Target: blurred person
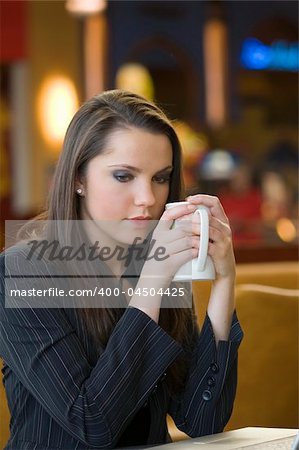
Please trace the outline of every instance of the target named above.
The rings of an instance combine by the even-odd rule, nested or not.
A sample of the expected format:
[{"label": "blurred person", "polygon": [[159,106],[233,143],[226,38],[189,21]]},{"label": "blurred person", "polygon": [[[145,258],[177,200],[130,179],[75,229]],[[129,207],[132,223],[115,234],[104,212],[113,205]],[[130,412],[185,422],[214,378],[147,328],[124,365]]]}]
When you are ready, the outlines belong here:
[{"label": "blurred person", "polygon": [[282,217],[288,217],[290,212],[290,194],[287,189],[287,187],[282,177],[279,173],[272,171],[265,171],[262,176],[262,188],[264,209],[265,219],[267,220],[274,221]]},{"label": "blurred person", "polygon": [[263,199],[263,217],[266,222],[275,224],[276,220],[285,217],[293,218],[297,217],[298,201],[298,152],[296,146],[285,138],[275,143],[268,151],[262,165],[261,187]]},{"label": "blurred person", "polygon": [[262,229],[262,215],[261,211],[262,203],[262,198],[260,190],[253,183],[251,169],[244,163],[239,163],[233,171],[230,179],[226,187],[223,186],[219,194],[219,198],[223,206],[230,221],[233,233],[234,241],[237,244],[245,244],[257,243],[261,241],[262,235],[261,231]]},{"label": "blurred person", "polygon": [[[59,221],[83,230],[89,243],[99,242],[109,249],[116,247],[129,251],[137,234],[150,244],[166,250],[167,259],[146,258],[135,268],[137,277],[130,277],[124,260],[115,256],[102,261],[93,254],[94,277],[86,277],[81,273],[68,281],[73,289],[79,281],[84,286],[104,283],[104,278],[96,278],[104,272],[112,288],[120,285],[123,292],[115,308],[112,297],[104,298],[105,307],[91,306],[79,297],[72,299],[78,307],[60,307],[69,299],[39,297],[34,308],[27,297],[11,296],[6,308],[4,277],[8,280],[14,270],[30,274],[22,280],[23,290],[45,285],[60,286],[60,279],[72,269],[72,262],[64,258],[28,260],[28,248],[26,239],[7,249],[1,257],[2,296],[0,306],[0,354],[4,361],[3,376],[11,417],[10,427],[11,435],[5,449],[23,450],[84,449],[102,449],[161,444],[170,441],[166,420],[167,412],[171,415],[178,428],[192,437],[221,432],[231,416],[237,383],[237,350],[243,335],[236,316],[234,298],[235,262],[229,223],[218,198],[199,194],[187,198],[189,203],[164,211],[166,203],[181,199],[181,153],[179,141],[170,121],[158,107],[138,95],[117,90],[105,92],[89,100],[78,110],[68,128],[44,215],[46,232],[62,244],[69,238],[68,233],[60,237]],[[199,204],[207,206],[210,212],[209,232],[210,236],[209,253],[215,266],[216,273],[203,326],[198,331],[193,307],[162,307],[166,296],[175,305],[175,295],[166,293],[178,268],[198,254],[199,224],[193,221],[192,228],[171,228],[176,218],[189,218]],[[38,268],[45,275],[36,281],[32,275]],[[77,253],[84,266],[91,262]],[[145,291],[154,288],[154,295],[148,298]],[[30,226],[39,226],[37,218]],[[60,249],[71,251],[69,246]]]}]

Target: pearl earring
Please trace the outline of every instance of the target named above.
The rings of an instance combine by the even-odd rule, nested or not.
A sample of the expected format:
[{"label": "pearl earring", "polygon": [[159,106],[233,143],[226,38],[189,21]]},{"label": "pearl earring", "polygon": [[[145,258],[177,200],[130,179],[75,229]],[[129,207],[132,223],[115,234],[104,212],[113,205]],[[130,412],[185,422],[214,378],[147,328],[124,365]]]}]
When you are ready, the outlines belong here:
[{"label": "pearl earring", "polygon": [[83,191],[81,190],[83,189],[79,188],[76,190],[77,194],[81,195]]}]

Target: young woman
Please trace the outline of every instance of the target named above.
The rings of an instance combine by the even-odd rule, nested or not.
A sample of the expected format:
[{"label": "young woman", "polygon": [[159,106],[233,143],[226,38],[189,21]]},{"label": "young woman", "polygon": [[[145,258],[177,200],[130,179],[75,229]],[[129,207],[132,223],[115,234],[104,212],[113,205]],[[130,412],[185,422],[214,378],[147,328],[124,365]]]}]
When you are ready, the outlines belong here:
[{"label": "young woman", "polygon": [[[3,294],[0,309],[0,354],[4,361],[3,375],[11,416],[11,436],[5,449],[63,450],[70,449],[104,449],[165,443],[170,441],[165,414],[170,414],[180,430],[193,437],[222,431],[232,412],[237,376],[237,351],[242,335],[234,310],[235,263],[228,220],[217,198],[200,194],[188,198],[189,204],[165,210],[165,203],[181,200],[181,157],[180,144],[170,121],[156,105],[132,93],[115,90],[96,96],[84,104],[75,115],[67,131],[63,149],[57,167],[45,217],[54,236],[62,235],[57,224],[63,223],[83,225],[85,235],[93,250],[93,268],[99,276],[103,268],[106,278],[95,278],[98,288],[108,282],[121,287],[122,299],[115,303],[109,298],[106,306],[94,299],[92,307],[77,297],[73,309],[64,303],[60,308],[58,294],[49,308],[47,302],[54,291],[44,289],[35,306],[24,297],[20,301],[6,288],[6,308]],[[216,272],[205,321],[200,332],[197,328],[192,308],[179,307],[173,294],[173,306],[163,307],[163,299],[176,271],[186,262],[197,256],[199,225],[194,221],[191,227],[171,227],[174,219],[189,217],[200,203],[210,210],[210,235],[209,254],[213,260]],[[67,275],[71,262],[60,261],[60,265],[48,257],[32,261],[28,256],[28,247],[23,243],[9,249],[1,256],[3,292],[5,278],[17,282],[12,273],[26,273],[22,280],[22,290],[44,286],[44,280],[57,287],[60,270]],[[127,277],[130,264],[115,251],[103,262],[96,258],[102,249],[131,249],[137,235],[154,251],[160,249],[165,257],[146,257],[134,267],[138,277]],[[44,265],[44,276],[33,281],[36,268]],[[86,275],[78,279],[85,286],[94,282]],[[81,248],[81,268],[85,262]],[[145,295],[151,287],[152,296]]]}]

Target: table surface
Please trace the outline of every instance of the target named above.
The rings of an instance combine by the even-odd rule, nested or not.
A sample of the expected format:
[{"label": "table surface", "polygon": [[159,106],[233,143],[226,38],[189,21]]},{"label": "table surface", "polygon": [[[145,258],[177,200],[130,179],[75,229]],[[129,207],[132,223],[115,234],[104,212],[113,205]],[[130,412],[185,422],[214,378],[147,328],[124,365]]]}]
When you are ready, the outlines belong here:
[{"label": "table surface", "polygon": [[293,437],[294,439],[298,432],[298,429],[269,428],[255,427],[247,427],[241,429],[229,431],[208,436],[180,441],[175,442],[168,444],[142,448],[152,448],[158,450],[162,449],[165,450],[190,450],[197,450],[206,448],[210,450],[214,449],[225,450],[231,450],[263,442],[266,442],[286,437]]}]

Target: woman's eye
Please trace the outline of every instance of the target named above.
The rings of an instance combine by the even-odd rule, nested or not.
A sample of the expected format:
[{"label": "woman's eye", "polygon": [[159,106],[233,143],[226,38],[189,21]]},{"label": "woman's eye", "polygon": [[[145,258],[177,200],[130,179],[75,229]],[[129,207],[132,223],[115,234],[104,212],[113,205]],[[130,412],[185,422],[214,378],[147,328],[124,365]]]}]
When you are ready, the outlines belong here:
[{"label": "woman's eye", "polygon": [[127,182],[133,179],[133,175],[129,173],[125,172],[115,172],[114,171],[113,176],[117,181],[122,182]]},{"label": "woman's eye", "polygon": [[166,175],[162,176],[163,175],[159,176],[155,176],[154,178],[154,181],[158,183],[158,184],[162,184],[167,183],[170,181],[170,175]]}]

